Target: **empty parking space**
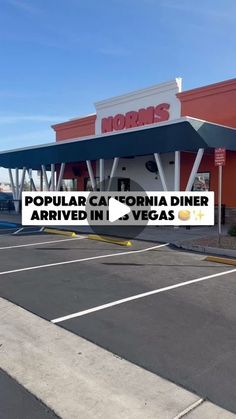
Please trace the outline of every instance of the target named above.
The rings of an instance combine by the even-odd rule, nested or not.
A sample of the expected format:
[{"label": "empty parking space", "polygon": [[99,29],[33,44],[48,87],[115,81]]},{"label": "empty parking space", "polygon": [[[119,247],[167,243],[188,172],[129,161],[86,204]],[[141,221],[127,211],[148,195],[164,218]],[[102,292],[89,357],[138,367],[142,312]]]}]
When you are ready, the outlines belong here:
[{"label": "empty parking space", "polygon": [[[223,406],[236,412],[236,403],[234,394],[236,372],[234,364],[236,337],[234,330],[236,318],[235,306],[236,294],[236,270],[229,266],[205,261],[201,255],[173,250],[167,245],[135,241],[132,248],[127,248],[108,243],[91,241],[82,236],[75,239],[69,239],[63,236],[39,234],[35,235],[13,236],[8,234],[3,237],[4,244],[0,243],[0,295],[5,298],[50,321],[88,310],[92,311],[60,322],[59,325],[155,373],[163,376]],[[90,309],[101,307],[95,311]]]},{"label": "empty parking space", "polygon": [[[124,253],[129,250],[110,243],[96,242],[86,241],[86,245],[78,243],[86,237],[80,236],[76,238],[65,238],[64,236],[39,234],[25,237],[11,236],[6,235],[0,246],[0,252],[1,268],[0,275],[4,274],[9,270],[15,270],[46,267],[52,264],[57,264],[61,265],[64,263],[68,264],[83,259],[92,260],[103,255],[111,256],[115,253]],[[143,248],[147,245],[145,244],[137,242],[134,247],[134,250],[138,250]]]},{"label": "empty parking space", "polygon": [[187,388],[202,397],[206,398],[226,408],[236,412],[235,390],[236,378],[236,368],[235,363],[236,349],[235,320],[236,322],[235,305],[236,278],[234,272],[224,277],[177,289],[160,294],[150,296],[118,306],[113,307],[65,321],[60,324],[67,329],[74,332],[122,357]]},{"label": "empty parking space", "polygon": [[[147,292],[205,275],[207,265],[207,274],[213,274],[225,271],[225,266],[203,262],[201,255],[190,255],[183,252],[174,252],[166,246],[135,242],[132,250],[108,243],[94,242],[85,239],[60,243],[52,241],[50,245],[39,245],[31,247],[17,248],[0,252],[0,257],[3,261],[0,276],[0,287],[2,296],[49,320],[87,309],[116,300]],[[12,263],[12,256],[14,250],[14,260]]]},{"label": "empty parking space", "polygon": [[[4,268],[0,273],[0,287],[2,296],[49,320],[62,314],[68,314],[73,310],[88,308],[92,305],[109,301],[113,298],[121,298],[130,293],[143,292],[153,286],[144,283],[137,267],[133,273],[129,266],[126,277],[125,272],[113,267],[107,269],[103,262],[111,259],[130,258],[134,258],[148,249],[147,245],[138,242],[132,251],[108,243],[92,242],[88,240],[78,241],[74,241],[65,246],[61,247],[60,243],[51,243],[51,247],[39,245],[33,248],[14,249],[14,266],[16,266],[19,254],[24,261],[19,262],[19,267],[13,273],[6,270],[6,262],[3,262]],[[8,267],[11,261],[10,251],[6,251],[9,258]],[[152,248],[157,249],[161,245],[153,245]],[[0,255],[4,259],[5,250]],[[29,263],[32,269],[28,270]],[[156,287],[156,281],[152,284]]]}]

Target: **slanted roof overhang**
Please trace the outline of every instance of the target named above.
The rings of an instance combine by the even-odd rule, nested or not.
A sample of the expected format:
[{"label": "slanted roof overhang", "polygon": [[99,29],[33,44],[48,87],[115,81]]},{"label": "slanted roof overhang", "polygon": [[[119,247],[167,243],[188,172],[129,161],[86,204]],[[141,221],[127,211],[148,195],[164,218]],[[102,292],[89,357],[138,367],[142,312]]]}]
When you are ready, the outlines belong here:
[{"label": "slanted roof overhang", "polygon": [[101,135],[58,142],[2,152],[0,154],[0,166],[7,168],[27,168],[38,169],[43,165],[47,166],[52,163],[57,164],[64,162],[79,162],[87,160],[110,159],[117,157],[121,157],[147,155],[155,153],[166,153],[176,151],[196,151],[200,148],[206,149],[210,148],[223,147],[229,150],[236,150],[236,129],[189,117],[183,117],[176,120],[124,131],[116,133]]}]

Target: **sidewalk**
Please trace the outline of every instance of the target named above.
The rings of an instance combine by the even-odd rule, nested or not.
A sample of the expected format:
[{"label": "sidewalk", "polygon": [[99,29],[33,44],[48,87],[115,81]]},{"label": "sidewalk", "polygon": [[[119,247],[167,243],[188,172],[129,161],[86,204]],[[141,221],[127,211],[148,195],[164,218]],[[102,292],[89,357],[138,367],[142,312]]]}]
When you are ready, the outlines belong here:
[{"label": "sidewalk", "polygon": [[202,400],[199,396],[188,391],[138,366],[118,357],[88,341],[29,312],[5,300],[0,298],[0,328],[1,332],[0,361],[0,367],[27,389],[63,419],[88,419],[110,417],[114,419],[159,419],[179,419],[183,417],[190,419],[234,419],[235,415],[207,401]]},{"label": "sidewalk", "polygon": [[[218,233],[217,226],[207,227],[209,226],[199,227],[191,227],[189,230],[185,227],[176,227],[178,228],[170,227],[160,227],[146,227],[139,237],[145,240],[153,240],[163,242],[168,242],[171,244],[178,245],[181,243],[194,240],[208,236],[217,236]],[[225,234],[227,233],[227,227],[224,226],[222,233]]]},{"label": "sidewalk", "polygon": [[[174,227],[148,227],[137,237],[144,240],[149,240],[163,242],[167,242],[176,247],[185,250],[198,252],[206,254],[236,258],[236,239],[232,238],[235,247],[227,248],[218,244],[218,225],[208,227],[191,227],[190,229],[186,229],[186,227],[172,228]],[[228,226],[222,226],[222,237],[227,236]]]},{"label": "sidewalk", "polygon": [[[236,257],[236,248],[230,249],[215,246],[214,248],[206,243],[213,241],[217,242],[218,232],[218,226],[192,227],[190,229],[186,229],[186,227],[180,227],[176,228],[172,227],[146,227],[145,228],[141,233],[136,235],[136,231],[138,232],[135,227],[126,227],[122,229],[118,227],[111,230],[107,229],[101,234],[105,234],[114,236],[140,240],[154,242],[168,243],[178,248],[202,253],[232,257]],[[78,227],[74,226],[70,227],[61,227],[59,228],[68,230],[77,231],[81,234],[85,234],[94,233],[90,227]],[[222,236],[227,236],[228,226],[222,226]],[[199,240],[200,244],[197,244]]]}]

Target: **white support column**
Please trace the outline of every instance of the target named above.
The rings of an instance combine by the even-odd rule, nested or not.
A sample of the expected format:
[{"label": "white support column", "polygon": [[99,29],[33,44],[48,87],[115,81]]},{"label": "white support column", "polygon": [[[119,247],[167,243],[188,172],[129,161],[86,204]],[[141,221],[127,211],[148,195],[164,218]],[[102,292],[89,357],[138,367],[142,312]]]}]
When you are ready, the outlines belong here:
[{"label": "white support column", "polygon": [[93,171],[92,165],[90,160],[86,160],[87,167],[91,183],[93,191],[96,191],[96,183]]},{"label": "white support column", "polygon": [[119,159],[120,158],[116,157],[113,159],[113,163],[112,167],[109,181],[107,191],[110,191],[111,186],[112,182],[112,180],[114,177],[119,161]]},{"label": "white support column", "polygon": [[99,169],[100,185],[100,191],[104,190],[104,159],[100,159],[99,162]]},{"label": "white support column", "polygon": [[18,200],[19,192],[19,169],[17,168],[15,168],[15,191],[14,202],[15,212],[18,213],[19,211],[19,204]]},{"label": "white support column", "polygon": [[65,163],[61,163],[59,175],[57,182],[57,184],[56,191],[60,191],[60,189],[61,187],[64,174],[65,167]]},{"label": "white support column", "polygon": [[40,191],[43,191],[43,176],[42,169],[39,170],[40,182]]},{"label": "white support column", "polygon": [[55,164],[51,164],[51,179],[50,190],[53,191],[55,190]]},{"label": "white support column", "polygon": [[29,177],[30,185],[30,190],[31,192],[33,188],[32,179],[32,169],[28,169],[27,172]]},{"label": "white support column", "polygon": [[161,158],[159,154],[158,153],[154,153],[154,155],[158,170],[160,176],[161,184],[162,182],[163,191],[167,191],[168,190],[167,186],[164,172],[163,167],[161,160]]},{"label": "white support column", "polygon": [[24,166],[22,173],[21,181],[19,187],[18,198],[19,202],[21,199],[21,195],[24,187],[24,183],[25,179],[26,168]]},{"label": "white support column", "polygon": [[19,184],[19,170],[17,167],[15,170],[15,193],[13,197],[14,199],[14,205],[16,213],[19,213],[20,208],[20,204],[22,192],[23,191],[25,178],[26,168],[24,167],[22,171],[22,174],[21,179]]},{"label": "white support column", "polygon": [[19,195],[19,170],[17,167],[15,170],[15,192],[16,198],[15,198],[16,200]]},{"label": "white support column", "polygon": [[32,169],[28,169],[27,171],[29,176],[30,182],[30,190],[32,190],[36,191],[36,187],[33,179],[32,173]]},{"label": "white support column", "polygon": [[44,165],[42,165],[43,181],[44,179],[45,187],[46,191],[49,191],[49,184],[47,176],[46,169]]},{"label": "white support column", "polygon": [[199,149],[195,158],[195,159],[188,182],[186,187],[186,191],[191,191],[194,181],[200,165],[204,153],[204,149],[200,148],[202,149]]},{"label": "white support column", "polygon": [[14,203],[14,205],[16,213],[18,213],[20,208],[20,203],[22,192],[23,191],[25,178],[26,168],[24,167],[22,171],[22,174],[21,179],[19,184],[19,170],[17,167],[15,170],[15,184],[13,178],[12,171],[10,168],[8,169],[9,173],[9,175],[12,191]]},{"label": "white support column", "polygon": [[174,181],[174,189],[175,191],[179,191],[180,189],[180,151],[175,151],[175,164]]},{"label": "white support column", "polygon": [[15,186],[14,182],[11,168],[8,169],[10,181],[12,190],[13,197],[15,200],[16,189],[15,191]]}]

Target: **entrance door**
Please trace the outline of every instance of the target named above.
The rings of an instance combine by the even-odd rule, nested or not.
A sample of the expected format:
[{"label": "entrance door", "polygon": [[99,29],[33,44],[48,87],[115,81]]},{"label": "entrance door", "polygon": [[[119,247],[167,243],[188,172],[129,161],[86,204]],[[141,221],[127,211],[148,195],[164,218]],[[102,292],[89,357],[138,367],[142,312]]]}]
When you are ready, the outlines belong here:
[{"label": "entrance door", "polygon": [[130,191],[130,179],[128,178],[118,178],[118,186],[117,184],[118,191]]}]

